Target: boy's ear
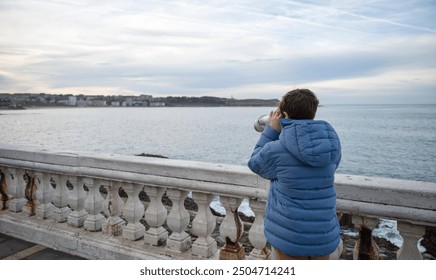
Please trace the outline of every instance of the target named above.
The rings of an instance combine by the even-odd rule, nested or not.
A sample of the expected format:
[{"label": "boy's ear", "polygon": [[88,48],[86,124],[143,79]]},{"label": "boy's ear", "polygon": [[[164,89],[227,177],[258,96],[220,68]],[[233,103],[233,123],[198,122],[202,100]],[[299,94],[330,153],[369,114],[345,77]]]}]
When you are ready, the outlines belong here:
[{"label": "boy's ear", "polygon": [[283,112],[284,115],[286,119],[289,119],[289,117],[287,113],[288,112]]}]

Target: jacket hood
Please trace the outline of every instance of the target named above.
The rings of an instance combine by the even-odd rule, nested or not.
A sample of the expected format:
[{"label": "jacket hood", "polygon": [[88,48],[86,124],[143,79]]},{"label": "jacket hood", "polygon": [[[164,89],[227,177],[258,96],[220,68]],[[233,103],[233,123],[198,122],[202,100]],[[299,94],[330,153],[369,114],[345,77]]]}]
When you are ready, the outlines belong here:
[{"label": "jacket hood", "polygon": [[279,140],[282,145],[292,154],[302,162],[311,166],[318,167],[322,167],[333,163],[338,164],[341,156],[341,148],[338,136],[332,126],[325,121],[319,120],[303,120],[281,119],[282,132],[280,133]]}]

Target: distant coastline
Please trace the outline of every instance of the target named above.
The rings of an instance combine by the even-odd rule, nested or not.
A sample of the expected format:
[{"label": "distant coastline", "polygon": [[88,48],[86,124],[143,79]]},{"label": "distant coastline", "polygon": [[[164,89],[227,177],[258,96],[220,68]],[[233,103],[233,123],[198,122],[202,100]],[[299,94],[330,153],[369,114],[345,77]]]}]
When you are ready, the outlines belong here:
[{"label": "distant coastline", "polygon": [[159,98],[162,103],[165,103],[165,106],[170,107],[245,107],[243,106],[253,107],[260,106],[258,107],[267,106],[277,106],[279,100],[275,99],[244,99],[224,98],[212,97],[208,96],[200,97],[171,97]]},{"label": "distant coastline", "polygon": [[274,99],[244,99],[224,98],[207,96],[197,97],[178,96],[158,97],[154,97],[150,95],[128,96],[80,95],[70,95],[38,93],[0,93],[0,109],[9,109],[16,110],[20,109],[41,107],[45,108],[58,107],[275,107],[280,100]]}]

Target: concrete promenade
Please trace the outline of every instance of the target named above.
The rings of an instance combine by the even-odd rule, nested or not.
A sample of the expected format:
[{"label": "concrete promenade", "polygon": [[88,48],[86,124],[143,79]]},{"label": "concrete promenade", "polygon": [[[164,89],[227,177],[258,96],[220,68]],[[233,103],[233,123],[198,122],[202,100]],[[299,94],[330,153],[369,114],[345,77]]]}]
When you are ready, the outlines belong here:
[{"label": "concrete promenade", "polygon": [[83,260],[84,258],[72,255],[59,251],[19,239],[6,235],[0,233],[0,260]]}]

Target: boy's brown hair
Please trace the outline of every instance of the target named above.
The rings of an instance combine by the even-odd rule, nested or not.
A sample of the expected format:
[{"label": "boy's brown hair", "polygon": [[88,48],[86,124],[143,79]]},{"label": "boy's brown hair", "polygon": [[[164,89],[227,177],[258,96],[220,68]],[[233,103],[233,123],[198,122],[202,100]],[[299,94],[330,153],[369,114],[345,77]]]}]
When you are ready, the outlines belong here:
[{"label": "boy's brown hair", "polygon": [[319,102],[315,94],[311,90],[307,89],[297,89],[290,91],[284,95],[279,105],[279,108],[282,113],[282,115],[285,111],[290,119],[314,119],[317,109]]}]

